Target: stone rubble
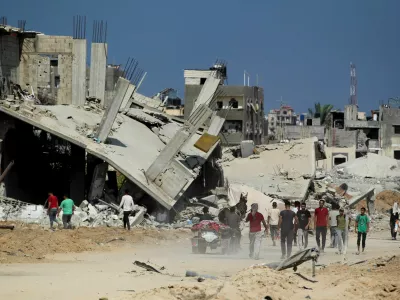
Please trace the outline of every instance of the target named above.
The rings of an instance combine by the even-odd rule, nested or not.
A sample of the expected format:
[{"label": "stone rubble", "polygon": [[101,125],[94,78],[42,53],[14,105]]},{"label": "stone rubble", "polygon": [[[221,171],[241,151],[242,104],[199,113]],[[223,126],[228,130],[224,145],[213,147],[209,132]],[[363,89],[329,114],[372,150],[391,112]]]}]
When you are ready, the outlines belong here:
[{"label": "stone rubble", "polygon": [[[76,207],[72,220],[73,227],[95,227],[99,226],[116,227],[121,227],[123,224],[123,212],[112,208],[108,205],[100,204],[91,205],[86,199],[80,204],[82,205]],[[47,209],[42,205],[34,205],[13,199],[0,196],[0,221],[17,221],[25,223],[32,223],[39,224],[43,226],[49,226],[49,219],[47,213]],[[135,209],[136,215],[134,216],[130,216],[129,218],[131,226],[148,225],[157,225],[146,213],[146,208],[137,205]],[[61,223],[62,216],[62,212],[60,212],[59,219]],[[146,222],[145,216],[151,220]]]}]

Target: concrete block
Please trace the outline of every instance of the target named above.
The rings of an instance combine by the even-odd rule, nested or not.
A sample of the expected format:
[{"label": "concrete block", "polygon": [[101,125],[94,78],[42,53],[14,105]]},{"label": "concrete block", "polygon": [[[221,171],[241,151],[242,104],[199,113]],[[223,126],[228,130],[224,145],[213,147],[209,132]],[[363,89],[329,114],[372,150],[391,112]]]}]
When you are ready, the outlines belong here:
[{"label": "concrete block", "polygon": [[15,105],[11,105],[10,108],[11,110],[18,111],[20,109],[20,105],[14,104]]},{"label": "concrete block", "polygon": [[254,153],[254,149],[255,145],[254,146],[254,141],[250,140],[246,140],[241,142],[241,154],[242,158],[244,158],[248,157]]}]

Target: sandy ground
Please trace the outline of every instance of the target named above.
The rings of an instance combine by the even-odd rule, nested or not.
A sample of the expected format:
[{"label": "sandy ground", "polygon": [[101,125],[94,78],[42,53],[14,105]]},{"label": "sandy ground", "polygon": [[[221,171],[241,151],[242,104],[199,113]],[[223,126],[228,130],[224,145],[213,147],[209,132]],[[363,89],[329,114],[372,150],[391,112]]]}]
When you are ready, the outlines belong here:
[{"label": "sandy ground", "polygon": [[[367,241],[367,252],[359,256],[355,255],[355,237],[351,237],[349,253],[346,258],[347,264],[367,260],[367,262],[351,266],[342,265],[343,258],[335,254],[335,249],[329,249],[320,257],[319,264],[331,266],[318,268],[315,284],[299,277],[291,270],[276,272],[265,267],[248,268],[254,264],[266,262],[279,261],[280,251],[279,247],[272,247],[269,239],[263,240],[261,260],[255,261],[248,258],[248,241],[245,235],[242,241],[243,250],[235,256],[221,256],[217,250],[200,256],[192,254],[188,232],[171,230],[167,231],[136,230],[128,233],[120,229],[107,228],[81,229],[71,232],[62,231],[54,233],[35,228],[17,230],[13,232],[0,231],[0,251],[6,249],[11,253],[19,247],[25,255],[34,255],[30,257],[11,255],[3,252],[0,273],[0,299],[28,299],[32,300],[47,299],[99,299],[103,297],[122,300],[135,299],[261,299],[268,295],[273,299],[305,299],[308,295],[312,299],[338,299],[339,295],[351,299],[399,299],[400,289],[396,275],[400,267],[400,261],[397,256],[384,266],[377,267],[375,259],[379,257],[391,257],[399,252],[400,242],[392,241],[388,238],[388,232],[371,235]],[[164,267],[163,274],[154,274],[132,264],[135,260],[152,263],[156,267]],[[186,270],[216,276],[217,280],[207,279],[199,284],[195,278],[184,277]],[[296,271],[311,279],[311,263],[305,263]],[[80,249],[68,245],[74,245],[73,238],[77,241],[87,240]],[[74,253],[70,251],[85,251],[86,246],[89,252]],[[311,236],[311,247],[316,244]],[[46,254],[52,251],[66,253]],[[37,259],[34,253],[45,258]],[[118,238],[124,239],[106,242]]]}]

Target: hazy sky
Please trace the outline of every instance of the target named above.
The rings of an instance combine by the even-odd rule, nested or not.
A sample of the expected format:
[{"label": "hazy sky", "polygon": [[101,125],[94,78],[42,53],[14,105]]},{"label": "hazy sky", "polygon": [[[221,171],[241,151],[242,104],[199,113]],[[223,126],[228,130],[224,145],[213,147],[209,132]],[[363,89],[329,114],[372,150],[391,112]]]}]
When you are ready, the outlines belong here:
[{"label": "hazy sky", "polygon": [[208,68],[218,57],[228,62],[228,84],[243,84],[243,70],[250,72],[250,83],[256,85],[256,73],[259,77],[259,85],[264,88],[266,110],[279,106],[278,100],[282,96],[285,103],[291,105],[299,112],[304,112],[316,102],[329,103],[340,109],[349,101],[349,66],[350,60],[357,65],[358,99],[361,111],[376,108],[381,100],[400,95],[400,0],[204,0],[200,1],[180,0],[116,0],[112,1],[96,0],[30,0],[10,1],[0,0],[1,15],[7,16],[9,24],[16,26],[19,19],[27,20],[27,28],[55,35],[72,35],[72,20],[74,15],[86,15],[88,22],[87,37],[91,38],[93,20],[108,20],[109,63],[125,63],[128,57],[135,57],[148,74],[140,92],[150,96],[167,87],[177,88],[182,99],[184,83],[183,68]]}]

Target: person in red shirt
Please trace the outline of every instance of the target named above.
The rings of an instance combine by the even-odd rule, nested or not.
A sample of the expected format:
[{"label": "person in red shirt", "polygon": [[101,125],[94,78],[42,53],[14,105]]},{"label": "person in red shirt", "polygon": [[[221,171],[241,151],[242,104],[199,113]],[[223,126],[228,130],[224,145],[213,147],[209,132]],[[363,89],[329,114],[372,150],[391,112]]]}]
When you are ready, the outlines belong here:
[{"label": "person in red shirt", "polygon": [[[320,199],[319,204],[319,208],[315,209],[314,222],[314,226],[316,233],[316,239],[317,245],[320,251],[324,252],[326,240],[327,229],[328,225],[329,215],[328,208],[324,207],[325,201]],[[322,234],[322,247],[321,249],[320,237]]]},{"label": "person in red shirt", "polygon": [[249,234],[250,244],[250,253],[249,257],[257,260],[259,259],[259,255],[263,233],[261,230],[261,224],[262,222],[265,229],[265,232],[267,232],[267,225],[264,218],[262,214],[258,212],[258,204],[254,202],[251,206],[251,212],[247,216],[245,221],[250,223],[250,230]]},{"label": "person in red shirt", "polygon": [[50,229],[54,231],[53,224],[55,221],[59,226],[59,223],[57,219],[58,203],[58,198],[51,192],[49,192],[47,201],[48,201],[48,213],[50,221]]}]

